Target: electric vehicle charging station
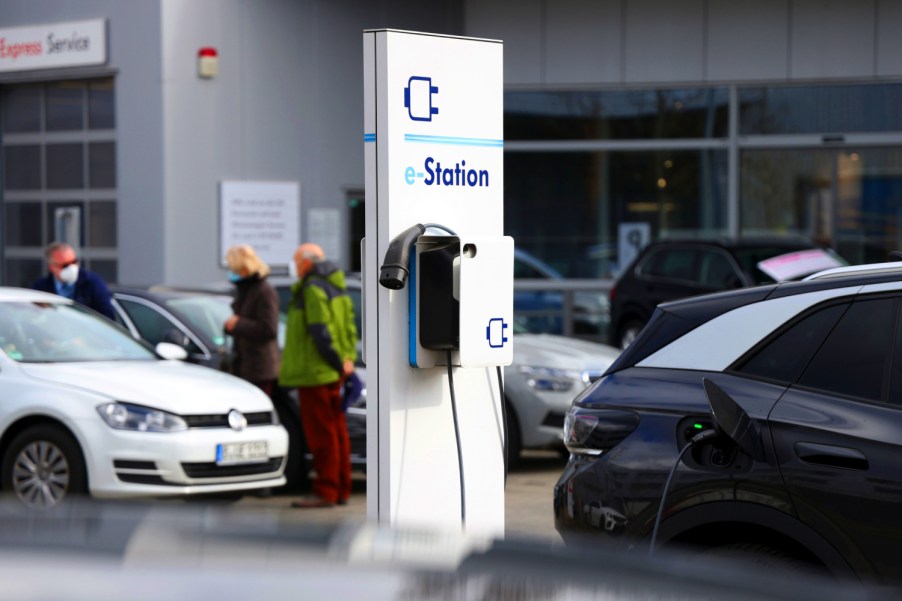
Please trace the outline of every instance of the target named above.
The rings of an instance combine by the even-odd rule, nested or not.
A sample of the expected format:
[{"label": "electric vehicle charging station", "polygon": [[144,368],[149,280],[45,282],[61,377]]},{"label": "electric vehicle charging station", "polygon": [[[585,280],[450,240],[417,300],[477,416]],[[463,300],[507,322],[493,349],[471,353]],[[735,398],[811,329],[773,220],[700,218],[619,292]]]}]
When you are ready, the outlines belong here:
[{"label": "electric vehicle charging station", "polygon": [[504,434],[500,366],[511,364],[513,352],[513,239],[503,236],[503,97],[502,42],[395,30],[366,30],[364,36],[366,235],[363,244],[363,341],[368,393],[367,438],[367,518],[392,525],[461,529],[498,536],[504,533]]}]

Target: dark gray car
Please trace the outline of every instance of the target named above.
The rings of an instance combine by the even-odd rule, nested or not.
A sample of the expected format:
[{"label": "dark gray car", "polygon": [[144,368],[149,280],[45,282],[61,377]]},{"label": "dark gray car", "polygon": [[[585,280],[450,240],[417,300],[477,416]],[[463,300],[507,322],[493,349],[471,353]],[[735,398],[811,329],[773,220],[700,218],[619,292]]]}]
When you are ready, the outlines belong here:
[{"label": "dark gray car", "polygon": [[[742,239],[694,240],[665,240],[648,245],[620,275],[610,293],[610,309],[609,344],[624,349],[646,324],[659,303],[718,291],[745,287],[803,277],[821,269],[846,265],[845,261],[832,251],[802,239],[766,238],[746,238]],[[759,263],[779,257],[793,258],[793,254],[804,259],[796,263],[798,269],[791,271],[785,269],[773,270],[759,267]],[[821,253],[816,258],[802,253],[810,251]]]},{"label": "dark gray car", "polygon": [[802,282],[784,282],[660,304],[648,325],[600,380],[575,399],[566,419],[565,439],[572,455],[554,490],[555,523],[565,540],[577,540],[586,534],[633,549],[692,546],[714,556],[747,557],[776,569],[805,568],[845,577],[902,584],[902,559],[894,551],[902,542],[902,479],[899,467],[902,457],[902,265],[895,262],[825,271]]}]

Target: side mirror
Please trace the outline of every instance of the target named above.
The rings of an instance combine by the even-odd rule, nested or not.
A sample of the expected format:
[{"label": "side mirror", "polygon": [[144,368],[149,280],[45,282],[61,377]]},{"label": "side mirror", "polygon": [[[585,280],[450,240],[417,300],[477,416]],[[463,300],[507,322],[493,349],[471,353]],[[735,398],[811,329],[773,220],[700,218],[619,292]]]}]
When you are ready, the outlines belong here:
[{"label": "side mirror", "polygon": [[763,460],[763,454],[760,448],[760,438],[757,425],[735,400],[726,393],[723,389],[708,378],[702,379],[705,392],[711,411],[714,427],[720,435],[731,440],[745,452],[757,460]]},{"label": "side mirror", "polygon": [[156,345],[155,350],[158,355],[164,359],[169,360],[178,360],[183,361],[188,358],[188,353],[185,348],[170,342],[161,342]]}]

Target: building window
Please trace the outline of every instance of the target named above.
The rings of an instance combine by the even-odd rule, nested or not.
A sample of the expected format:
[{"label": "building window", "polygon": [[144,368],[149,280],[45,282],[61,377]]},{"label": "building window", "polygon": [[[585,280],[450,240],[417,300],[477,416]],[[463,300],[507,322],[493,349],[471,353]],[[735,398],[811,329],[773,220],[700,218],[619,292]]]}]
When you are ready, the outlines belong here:
[{"label": "building window", "polygon": [[[505,92],[505,227],[521,247],[551,264],[568,277],[613,277],[624,267],[618,257],[619,227],[623,224],[647,226],[653,240],[668,237],[707,237],[727,235],[804,237],[830,247],[852,263],[883,261],[888,252],[902,246],[902,83],[883,84],[738,86],[731,88],[569,91],[517,90]],[[735,174],[727,168],[731,150],[740,158]],[[737,191],[731,203],[726,190]],[[731,122],[739,124],[734,133],[728,127]]]},{"label": "building window", "polygon": [[741,154],[741,222],[743,235],[772,234],[776,233],[803,236],[833,248],[851,263],[880,262],[886,260],[889,251],[899,249],[902,234],[902,147],[878,148],[849,148],[838,149],[811,148],[746,150]]},{"label": "building window", "polygon": [[795,134],[832,134],[850,132],[873,132],[902,131],[902,84],[882,84],[874,85],[769,86],[740,88],[740,135]]},{"label": "building window", "polygon": [[[2,278],[4,285],[28,286],[44,271],[43,250],[48,243],[62,238],[76,246],[83,264],[90,269],[99,270],[108,281],[116,282],[117,260],[116,190],[117,179],[114,81],[110,78],[83,81],[64,81],[0,87],[0,153],[5,176],[2,183],[4,260]],[[67,221],[63,225],[60,216],[65,214]]]},{"label": "building window", "polygon": [[661,150],[641,152],[618,151],[606,152],[507,152],[505,159],[505,203],[505,232],[514,237],[518,247],[541,258],[568,278],[612,277],[618,270],[617,242],[620,223],[650,223],[653,238],[682,236],[724,235],[726,226],[726,152],[709,150]]},{"label": "building window", "polygon": [[505,97],[505,140],[614,140],[647,139],[713,138],[727,136],[728,92],[727,88],[696,88],[691,89],[607,91],[506,92]]}]

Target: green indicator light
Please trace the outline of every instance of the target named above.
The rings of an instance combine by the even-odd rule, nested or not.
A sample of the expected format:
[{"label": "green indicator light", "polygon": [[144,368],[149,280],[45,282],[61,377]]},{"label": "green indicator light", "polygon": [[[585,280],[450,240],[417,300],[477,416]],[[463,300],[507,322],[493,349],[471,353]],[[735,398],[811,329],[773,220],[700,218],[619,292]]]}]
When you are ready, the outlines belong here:
[{"label": "green indicator light", "polygon": [[695,423],[693,426],[693,428],[698,429],[703,429],[703,428],[702,424],[698,423]]}]

